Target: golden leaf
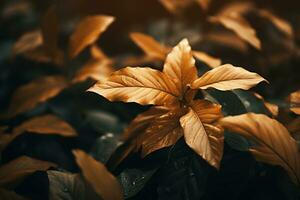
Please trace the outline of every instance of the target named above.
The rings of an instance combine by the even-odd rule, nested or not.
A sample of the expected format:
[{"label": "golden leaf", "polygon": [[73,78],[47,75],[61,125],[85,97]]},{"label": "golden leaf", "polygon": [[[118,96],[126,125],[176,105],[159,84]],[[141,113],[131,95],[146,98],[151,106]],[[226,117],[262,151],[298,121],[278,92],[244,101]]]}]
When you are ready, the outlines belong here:
[{"label": "golden leaf", "polygon": [[148,110],[140,114],[135,118],[134,119],[125,130],[122,135],[121,138],[122,141],[126,141],[134,138],[140,134],[145,132],[145,131],[152,122],[154,119],[167,113],[168,112],[168,108],[160,106],[155,106],[153,107],[152,107]]},{"label": "golden leaf", "polygon": [[112,65],[111,61],[102,59],[90,59],[75,75],[72,81],[74,83],[81,82],[86,80],[89,78],[90,78],[97,81],[103,81],[114,71]]},{"label": "golden leaf", "polygon": [[[185,140],[189,147],[191,148],[211,165],[218,169],[220,167],[220,163],[223,153],[223,140],[224,142],[223,130],[217,127],[210,124],[211,122],[216,120],[222,116],[220,110],[220,106],[203,100],[196,100],[191,103],[189,111],[187,114],[180,118],[180,123],[183,128]],[[210,111],[210,113],[207,112]]]},{"label": "golden leaf", "polygon": [[209,66],[213,68],[217,67],[221,65],[221,59],[213,57],[212,56],[207,54],[203,52],[197,51],[193,51],[193,56],[199,60],[203,62]]},{"label": "golden leaf", "polygon": [[256,73],[250,72],[244,69],[239,67],[235,67],[229,64],[225,64],[225,65],[220,66],[211,70],[207,72],[202,76],[193,82],[191,86],[192,89],[196,89],[201,88],[199,89],[215,88],[222,91],[236,89],[244,89],[246,90],[252,87],[261,82],[266,80]]},{"label": "golden leaf", "polygon": [[293,31],[291,24],[283,19],[276,16],[269,11],[267,10],[261,9],[260,11],[259,9],[259,14],[263,17],[264,17],[270,20],[277,28],[288,36],[292,38],[294,34]]},{"label": "golden leaf", "polygon": [[195,80],[197,79],[197,70],[195,65],[195,61],[192,55],[191,48],[189,44],[187,39],[183,39],[178,45],[174,47],[172,51],[168,54],[163,68],[163,73],[165,74],[173,80],[176,84],[177,90],[180,91],[180,94],[184,95],[187,89],[187,85],[191,83]]},{"label": "golden leaf", "polygon": [[290,94],[289,96],[289,100],[291,105],[290,110],[296,114],[300,115],[300,90],[296,91]]},{"label": "golden leaf", "polygon": [[180,125],[179,120],[181,116],[185,114],[185,110],[178,108],[174,109],[153,119],[144,133],[139,135],[137,139],[137,146],[138,150],[141,146],[142,152],[142,158],[153,152],[162,148],[170,146],[176,143],[179,138],[183,135],[182,127]]},{"label": "golden leaf", "polygon": [[12,53],[15,55],[19,54],[23,54],[27,52],[29,52],[35,49],[43,44],[43,40],[42,35],[40,30],[36,30],[28,32],[21,36],[13,46]]},{"label": "golden leaf", "polygon": [[[141,59],[136,63],[141,62],[148,62],[150,57],[151,58],[156,60],[160,60],[164,61],[167,55],[171,50],[170,46],[165,46],[161,44],[152,37],[148,35],[141,33],[135,32],[130,35],[132,39],[144,52],[149,58],[143,58]],[[213,68],[218,66],[221,64],[221,60],[212,56],[207,54],[207,53],[199,51],[193,51],[193,56],[203,62],[209,66]]]},{"label": "golden leaf", "polygon": [[26,156],[22,156],[5,164],[0,167],[0,187],[4,187],[11,188],[15,187],[21,181],[27,176],[37,171],[45,171],[52,167],[56,167],[56,164],[47,161],[43,161],[32,158]]},{"label": "golden leaf", "polygon": [[153,38],[150,36],[142,33],[134,32],[130,34],[131,39],[143,50],[145,54],[154,59],[163,60],[165,59],[167,54],[170,50],[169,48],[164,46],[158,42]]},{"label": "golden leaf", "polygon": [[150,104],[161,105],[167,105],[175,103],[180,94],[174,82],[170,80],[168,76],[161,72],[150,68],[143,68],[137,67],[135,68],[127,67],[122,69],[115,72],[108,78],[102,83],[97,83],[91,88],[87,91],[95,92],[103,96],[111,101],[115,101],[134,102],[144,105]]},{"label": "golden leaf", "polygon": [[84,48],[94,43],[99,37],[108,27],[114,20],[114,17],[110,16],[100,15],[96,15],[94,16],[89,16],[80,21],[72,35],[71,35],[69,43],[69,57],[72,58],[76,57]]},{"label": "golden leaf", "polygon": [[7,112],[4,117],[13,117],[19,114],[30,110],[34,108],[38,104],[43,102],[57,95],[64,89],[68,86],[68,84],[64,77],[58,75],[54,76],[46,76],[36,79],[29,83],[18,88],[13,95],[12,99]]},{"label": "golden leaf", "polygon": [[239,37],[247,42],[257,49],[261,49],[261,45],[260,41],[257,37],[255,29],[252,28],[250,24],[246,21],[242,15],[237,12],[230,12],[228,13],[215,16],[209,18],[209,21],[215,23],[219,23],[236,33]]},{"label": "golden leaf", "polygon": [[80,150],[73,150],[73,153],[75,157],[76,161],[78,165],[82,171],[84,177],[91,185],[97,194],[101,196],[104,200],[119,200],[123,199],[121,186],[120,185],[117,180],[106,168],[103,164],[97,161],[90,156],[84,152]]},{"label": "golden leaf", "polygon": [[72,137],[77,136],[77,132],[76,131],[73,127],[63,120],[54,115],[48,114],[49,115],[45,115],[32,118],[24,122],[20,125],[14,128],[13,130],[13,134],[20,134],[24,132],[28,132],[42,134],[57,134],[66,137]]},{"label": "golden leaf", "polygon": [[255,141],[260,145],[256,146],[253,146],[250,150],[259,161],[265,162],[274,165],[279,165],[286,170],[293,181],[299,184],[300,182],[300,163],[299,158],[298,147],[296,142],[290,135],[288,131],[282,124],[277,121],[266,116],[261,114],[248,113],[243,115],[225,117],[219,121],[219,124],[230,131],[235,132]]}]

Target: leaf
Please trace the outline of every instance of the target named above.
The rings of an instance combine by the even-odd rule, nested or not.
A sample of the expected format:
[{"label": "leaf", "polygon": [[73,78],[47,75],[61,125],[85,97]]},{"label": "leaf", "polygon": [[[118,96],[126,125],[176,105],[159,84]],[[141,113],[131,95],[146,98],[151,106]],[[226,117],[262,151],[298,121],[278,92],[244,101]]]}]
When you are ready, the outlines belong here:
[{"label": "leaf", "polygon": [[299,90],[297,91],[296,91],[290,94],[288,98],[289,98],[289,101],[291,105],[290,110],[296,114],[300,115],[300,90]]},{"label": "leaf", "polygon": [[5,117],[9,118],[30,110],[39,104],[57,95],[64,89],[69,85],[66,80],[63,76],[57,75],[51,76],[44,76],[36,79],[29,83],[18,88],[14,93],[10,104]]},{"label": "leaf", "polygon": [[56,164],[47,161],[43,161],[32,158],[26,156],[22,156],[5,164],[0,167],[0,187],[14,187],[27,176],[37,171],[45,171],[52,167],[56,167]]},{"label": "leaf", "polygon": [[[135,43],[140,47],[149,58],[160,60],[164,61],[167,55],[171,50],[170,46],[165,46],[161,44],[152,37],[148,35],[141,33],[135,32],[130,34],[130,36]],[[204,52],[198,51],[193,51],[193,56],[200,60],[206,64],[211,67],[215,67],[220,65],[221,64],[221,60],[217,58],[211,56]],[[149,61],[145,58],[144,57],[145,61]],[[143,59],[139,62],[144,61]]]},{"label": "leaf", "polygon": [[181,13],[195,1],[193,0],[159,0],[159,1],[167,10],[173,14],[179,14]]},{"label": "leaf", "polygon": [[260,94],[256,93],[254,93],[254,97],[255,95],[258,99],[262,100],[265,106],[268,110],[273,116],[278,116],[279,110],[279,106],[275,104],[271,103],[270,103],[266,101],[265,100]]},{"label": "leaf", "polygon": [[291,24],[283,19],[276,16],[269,11],[268,10],[260,9],[259,12],[260,16],[261,16],[271,21],[274,25],[275,26],[281,31],[291,38],[295,37],[294,36],[293,30]]},{"label": "leaf", "polygon": [[153,152],[162,148],[170,146],[176,143],[181,136],[182,138],[183,134],[182,129],[179,122],[180,117],[186,113],[183,109],[178,108],[167,112],[167,113],[155,118],[151,124],[148,127],[143,134],[139,135],[137,139],[137,147],[142,149],[141,153],[143,158],[144,157]]},{"label": "leaf", "polygon": [[100,60],[108,60],[106,61],[110,60],[106,54],[101,50],[101,48],[94,44],[95,45],[92,45],[90,49],[90,53],[93,59]]},{"label": "leaf", "polygon": [[69,54],[70,58],[74,58],[75,57],[86,47],[96,42],[96,41],[99,37],[108,27],[114,20],[114,17],[110,16],[100,15],[95,15],[93,16],[89,16],[80,21],[72,35],[71,35],[69,43]]},{"label": "leaf", "polygon": [[187,89],[187,85],[191,83],[195,80],[197,79],[197,70],[195,66],[195,61],[192,55],[191,47],[190,47],[187,39],[183,39],[178,45],[173,48],[173,49],[168,55],[165,62],[163,69],[163,73],[165,74],[172,79],[175,83],[178,91],[179,91],[182,96],[184,95]]},{"label": "leaf", "polygon": [[161,105],[167,105],[172,104],[176,101],[180,94],[174,82],[170,80],[168,76],[161,72],[150,68],[143,68],[137,67],[133,68],[127,67],[112,73],[112,75],[103,82],[96,83],[95,85],[88,90],[89,91],[97,93],[112,101],[135,102],[144,105],[150,104]]},{"label": "leaf", "polygon": [[261,49],[261,43],[259,39],[257,37],[255,29],[253,29],[249,23],[243,18],[243,16],[236,12],[229,12],[229,13],[212,17],[209,18],[209,21],[213,23],[219,23],[236,33],[240,38],[244,40],[257,49]]},{"label": "leaf", "polygon": [[211,2],[211,0],[196,0],[196,1],[205,12],[208,8]]},{"label": "leaf", "polygon": [[23,54],[31,51],[42,45],[43,41],[42,35],[40,30],[36,30],[25,33],[21,36],[13,46],[13,47],[12,51],[13,55]]},{"label": "leaf", "polygon": [[170,50],[168,47],[162,45],[153,38],[151,36],[141,33],[136,32],[132,32],[130,35],[131,38],[135,43],[137,45],[143,50],[145,54],[154,59],[163,60],[166,58],[167,54]]},{"label": "leaf", "polygon": [[26,198],[19,195],[13,191],[5,190],[7,189],[0,188],[0,199],[3,200],[26,200]]},{"label": "leaf", "polygon": [[87,154],[80,150],[73,150],[73,153],[76,159],[76,161],[82,171],[84,177],[91,185],[96,192],[98,194],[105,200],[114,200],[123,199],[122,195],[122,191],[120,185],[117,180],[106,168],[103,164],[97,161]]},{"label": "leaf", "polygon": [[49,115],[45,115],[32,118],[26,121],[19,126],[13,129],[13,134],[17,134],[18,135],[24,132],[28,132],[42,134],[57,134],[66,137],[72,137],[77,136],[77,132],[76,131],[73,127],[63,120],[54,115],[48,114]]},{"label": "leaf", "polygon": [[221,59],[213,57],[203,52],[197,51],[193,51],[193,56],[203,62],[209,66],[213,68],[217,67],[221,65]]},{"label": "leaf", "polygon": [[235,132],[239,134],[255,141],[260,145],[250,148],[250,152],[260,161],[268,163],[274,165],[279,165],[285,169],[288,173],[291,178],[294,182],[299,184],[300,178],[300,165],[298,149],[296,141],[291,137],[288,131],[282,124],[277,121],[266,116],[261,114],[248,113],[240,115],[227,117],[220,120],[219,124],[230,131]]},{"label": "leaf", "polygon": [[61,65],[63,64],[63,53],[61,49],[60,50],[58,46],[59,32],[59,20],[57,14],[57,10],[55,5],[52,6],[51,5],[42,18],[41,29],[43,40],[43,49],[45,52],[45,54],[49,56],[56,64]]},{"label": "leaf", "polygon": [[112,65],[111,61],[102,59],[90,59],[75,75],[72,81],[74,83],[81,82],[86,80],[89,78],[90,78],[97,81],[103,81],[114,71]]},{"label": "leaf", "polygon": [[218,169],[219,169],[221,160],[223,153],[223,140],[224,142],[223,130],[217,127],[210,124],[222,116],[221,111],[221,107],[216,104],[210,103],[204,100],[197,100],[192,102],[189,108],[189,112],[187,114],[180,118],[180,123],[183,128],[184,132],[184,137],[187,144],[191,148],[211,165]]},{"label": "leaf", "polygon": [[153,107],[152,107],[148,110],[138,115],[129,125],[122,134],[121,139],[122,141],[126,141],[134,138],[145,131],[152,122],[154,120],[158,117],[159,117],[167,113],[168,112],[168,108],[160,106],[155,106]]},{"label": "leaf", "polygon": [[233,66],[230,64],[227,64],[220,66],[211,70],[207,72],[202,76],[193,82],[191,86],[192,89],[196,89],[201,88],[199,89],[215,88],[223,91],[237,89],[244,89],[246,90],[252,87],[261,82],[266,80],[256,73],[250,72],[242,68]]}]

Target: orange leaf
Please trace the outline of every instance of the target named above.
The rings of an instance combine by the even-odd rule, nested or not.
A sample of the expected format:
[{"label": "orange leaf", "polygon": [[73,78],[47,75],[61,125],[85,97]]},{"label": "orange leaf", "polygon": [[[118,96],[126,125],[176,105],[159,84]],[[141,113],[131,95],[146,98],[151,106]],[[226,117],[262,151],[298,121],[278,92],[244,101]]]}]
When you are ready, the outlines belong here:
[{"label": "orange leaf", "polygon": [[29,83],[18,88],[13,95],[12,99],[7,112],[4,117],[13,117],[21,113],[28,111],[32,109],[39,104],[57,95],[64,89],[68,86],[68,84],[64,77],[57,75],[55,76],[46,76],[36,79]]},{"label": "orange leaf", "polygon": [[211,70],[207,72],[202,76],[193,82],[191,86],[192,89],[196,89],[200,88],[201,89],[214,88],[225,91],[226,90],[240,89],[244,89],[246,90],[254,86],[260,82],[265,81],[267,81],[266,80],[256,73],[250,72],[244,69],[239,67],[235,67],[229,64],[225,64],[225,65],[220,66]]},{"label": "orange leaf", "polygon": [[251,26],[241,14],[237,12],[225,12],[213,17],[210,17],[209,20],[214,23],[219,23],[236,33],[239,37],[247,42],[257,49],[261,49],[261,44],[259,39],[257,38],[255,28],[254,30]]},{"label": "orange leaf", "polygon": [[220,163],[223,153],[223,142],[224,140],[223,131],[219,128],[210,124],[208,124],[216,120],[222,116],[220,106],[209,102],[204,100],[197,100],[192,102],[188,113],[179,119],[182,127],[183,127],[185,140],[189,147],[191,148],[211,165],[218,169],[220,165]]},{"label": "orange leaf", "polygon": [[290,135],[288,131],[282,124],[275,120],[270,118],[265,115],[259,114],[249,113],[236,116],[225,117],[219,121],[220,125],[229,130],[235,132],[255,141],[260,145],[257,146],[253,146],[250,150],[259,161],[265,162],[274,165],[279,165],[286,170],[293,181],[299,184],[300,182],[300,163],[297,143]]},{"label": "orange leaf", "polygon": [[77,136],[77,132],[76,131],[73,127],[63,120],[54,115],[48,114],[49,115],[45,115],[32,118],[26,121],[19,126],[13,129],[13,134],[18,134],[18,135],[24,132],[28,132],[42,134],[57,134],[66,137],[72,137]]},{"label": "orange leaf", "polygon": [[96,15],[94,16],[89,16],[80,21],[72,35],[71,34],[69,45],[69,54],[70,58],[74,58],[75,57],[86,47],[96,42],[96,41],[99,37],[108,27],[114,20],[114,17],[110,16],[100,15]]},{"label": "orange leaf", "polygon": [[27,176],[37,171],[45,171],[52,167],[56,167],[56,164],[50,162],[44,161],[39,160],[25,156],[22,156],[5,164],[0,167],[0,187],[14,187]]},{"label": "orange leaf", "polygon": [[168,76],[161,72],[150,68],[143,68],[137,67],[135,68],[127,67],[112,73],[113,74],[104,81],[96,84],[91,88],[87,91],[95,92],[103,96],[111,101],[115,101],[134,102],[144,105],[150,104],[159,105],[167,105],[172,104],[176,101],[180,94],[174,82],[170,80]]},{"label": "orange leaf", "polygon": [[209,55],[204,52],[197,51],[193,51],[193,56],[206,64],[210,67],[214,68],[220,66],[221,64],[221,59],[213,57]]},{"label": "orange leaf", "polygon": [[21,36],[13,46],[13,50],[12,51],[14,55],[21,54],[25,54],[23,53],[29,52],[35,49],[43,44],[43,40],[42,35],[40,30],[35,30],[26,33]]},{"label": "orange leaf", "polygon": [[190,47],[187,39],[183,39],[178,45],[173,48],[173,49],[168,55],[165,62],[163,69],[163,73],[165,74],[173,80],[176,84],[177,90],[181,92],[179,93],[183,96],[184,95],[187,89],[187,85],[191,83],[195,80],[197,79],[197,70],[195,65],[195,61],[192,55],[191,47]]},{"label": "orange leaf", "polygon": [[291,106],[290,110],[296,114],[299,114],[300,116],[300,90],[299,90],[297,91],[296,91],[292,93],[289,95],[289,99]]},{"label": "orange leaf", "polygon": [[170,146],[176,143],[179,138],[183,135],[182,129],[179,122],[180,117],[186,113],[183,109],[176,108],[176,109],[170,111],[154,119],[153,120],[143,134],[140,134],[137,139],[137,148],[141,147],[142,149],[142,157],[144,157],[153,152],[162,148]]},{"label": "orange leaf", "polygon": [[84,177],[91,185],[98,195],[99,195],[105,200],[119,200],[123,199],[121,186],[120,185],[117,180],[106,168],[103,164],[97,161],[90,156],[84,152],[80,150],[73,150],[73,153],[75,157],[77,163],[82,171]]},{"label": "orange leaf", "polygon": [[134,32],[130,34],[131,39],[143,50],[145,54],[154,59],[163,60],[165,60],[166,56],[169,51],[169,48],[162,45],[153,38],[150,36],[142,33]]}]

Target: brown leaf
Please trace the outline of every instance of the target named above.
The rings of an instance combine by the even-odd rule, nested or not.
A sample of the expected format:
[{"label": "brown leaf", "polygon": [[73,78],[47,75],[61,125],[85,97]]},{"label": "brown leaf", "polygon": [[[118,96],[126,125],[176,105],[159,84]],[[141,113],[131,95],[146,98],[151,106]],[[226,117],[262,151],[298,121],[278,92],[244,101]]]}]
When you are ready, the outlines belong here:
[{"label": "brown leaf", "polygon": [[43,40],[42,35],[40,30],[35,30],[26,33],[21,36],[13,46],[13,47],[12,51],[13,55],[22,54],[29,52],[35,49],[43,44]]},{"label": "brown leaf", "polygon": [[93,59],[102,60],[110,60],[110,58],[103,52],[101,48],[94,44],[95,45],[92,45],[90,49],[90,53]]},{"label": "brown leaf", "polygon": [[240,10],[238,11],[237,11],[229,9],[228,10],[224,10],[219,14],[216,16],[211,17],[210,16],[209,21],[213,23],[219,23],[221,24],[228,29],[229,29],[236,33],[239,37],[247,42],[257,49],[261,49],[261,45],[260,41],[257,37],[255,29],[253,29],[251,25],[244,18]]},{"label": "brown leaf", "polygon": [[73,153],[75,157],[77,163],[82,171],[84,177],[91,185],[96,192],[98,194],[105,200],[119,200],[123,199],[121,186],[120,185],[117,180],[106,168],[103,164],[97,161],[87,154],[80,150],[73,150]]},{"label": "brown leaf", "polygon": [[267,10],[261,9],[260,8],[259,13],[261,16],[266,18],[272,22],[277,28],[288,36],[292,38],[293,38],[294,35],[293,30],[291,24],[287,21],[273,14],[269,11]]},{"label": "brown leaf", "polygon": [[174,14],[179,14],[183,12],[184,10],[185,9],[191,5],[191,4],[195,2],[194,0],[159,0],[160,3],[170,12]]},{"label": "brown leaf", "polygon": [[142,149],[142,158],[153,152],[162,148],[170,146],[176,143],[179,138],[183,136],[183,132],[179,122],[180,117],[185,114],[185,110],[178,108],[170,111],[155,118],[150,124],[143,134],[139,135],[137,139],[137,147]]},{"label": "brown leaf", "polygon": [[278,116],[279,110],[279,109],[278,105],[271,103],[270,103],[266,101],[265,100],[260,94],[256,93],[253,94],[259,99],[262,100],[265,106],[268,110],[273,116]]},{"label": "brown leaf", "polygon": [[136,46],[137,45],[143,50],[145,54],[154,59],[163,60],[166,58],[167,54],[170,50],[169,48],[163,45],[158,42],[152,37],[142,33],[134,32],[130,34],[131,39],[135,42]]},{"label": "brown leaf", "polygon": [[204,52],[198,51],[193,51],[193,56],[206,64],[210,67],[214,68],[220,66],[221,64],[221,59],[213,57]]},{"label": "brown leaf", "polygon": [[219,121],[219,124],[225,128],[242,135],[257,142],[259,145],[251,148],[250,150],[259,161],[265,162],[274,165],[279,165],[285,169],[288,173],[292,180],[296,183],[300,184],[300,163],[299,158],[298,147],[296,142],[290,135],[287,129],[281,124],[277,121],[266,116],[267,115],[249,113],[236,116],[225,117]]},{"label": "brown leaf", "polygon": [[180,93],[176,87],[175,83],[171,79],[170,81],[168,76],[161,72],[150,68],[143,68],[137,67],[135,68],[127,67],[113,73],[109,78],[102,82],[96,84],[87,91],[98,93],[111,101],[115,101],[134,102],[144,105],[150,104],[161,105],[166,105],[173,104],[177,99],[180,95]]},{"label": "brown leaf", "polygon": [[94,16],[89,16],[80,21],[72,35],[71,34],[69,45],[69,54],[70,58],[74,58],[75,57],[86,47],[96,42],[96,41],[99,37],[108,27],[114,20],[114,17],[110,16],[100,15],[96,15]]},{"label": "brown leaf", "polygon": [[138,115],[129,125],[125,130],[122,135],[121,138],[122,141],[126,141],[135,138],[140,134],[145,132],[145,131],[152,122],[155,119],[167,113],[168,112],[168,108],[160,106],[156,106],[152,107],[148,110]]},{"label": "brown leaf", "polygon": [[54,115],[48,114],[49,115],[45,115],[32,118],[26,121],[20,125],[13,129],[13,134],[14,134],[18,135],[22,133],[27,132],[42,134],[57,134],[66,137],[72,137],[77,136],[77,132],[76,131],[73,127],[63,120]]},{"label": "brown leaf", "polygon": [[21,181],[27,176],[37,171],[45,171],[52,167],[56,167],[56,164],[47,161],[43,161],[32,158],[26,156],[22,156],[5,164],[0,167],[0,187],[4,187],[11,188],[15,187]]},{"label": "brown leaf", "polygon": [[288,130],[297,141],[300,141],[300,117],[297,117],[297,118],[288,123],[286,126]]},{"label": "brown leaf", "polygon": [[187,39],[183,39],[178,45],[174,47],[172,51],[168,54],[163,68],[163,73],[167,75],[169,77],[175,82],[177,89],[180,93],[182,95],[181,97],[184,95],[187,89],[187,85],[191,83],[195,80],[197,79],[197,70],[195,65],[195,61],[192,55],[191,47],[190,47]]},{"label": "brown leaf", "polygon": [[81,82],[86,80],[89,78],[90,78],[97,81],[103,81],[114,71],[111,61],[102,59],[90,59],[75,75],[72,81],[74,83]]},{"label": "brown leaf", "polygon": [[196,0],[196,1],[205,12],[208,8],[211,2],[211,0]]},{"label": "brown leaf", "polygon": [[5,190],[7,189],[0,188],[0,199],[3,200],[26,200],[26,198],[24,197],[19,195],[13,191]]},{"label": "brown leaf", "polygon": [[13,117],[21,113],[28,111],[32,109],[39,104],[57,95],[64,89],[68,86],[68,84],[64,77],[58,75],[54,76],[46,76],[38,78],[29,83],[18,88],[14,93],[10,104],[5,117]]},{"label": "brown leaf", "polygon": [[246,90],[252,87],[261,82],[266,80],[256,73],[250,72],[244,69],[239,67],[235,67],[229,64],[225,64],[225,65],[220,66],[211,70],[207,72],[202,76],[193,82],[191,86],[192,89],[196,89],[201,88],[199,89],[215,88],[219,90],[225,91],[226,90],[241,89],[245,89]]},{"label": "brown leaf", "polygon": [[296,114],[300,115],[300,90],[296,91],[290,94],[289,97],[288,96],[291,105],[290,110]]},{"label": "brown leaf", "polygon": [[63,53],[61,49],[60,50],[58,46],[59,28],[59,20],[57,14],[57,10],[55,5],[52,5],[46,12],[42,19],[41,28],[43,40],[43,49],[45,52],[45,54],[49,56],[56,64],[61,65],[63,64]]},{"label": "brown leaf", "polygon": [[182,127],[183,127],[185,140],[189,147],[191,148],[211,165],[218,169],[220,165],[220,163],[223,153],[223,140],[224,142],[223,130],[217,127],[210,124],[211,122],[216,120],[222,116],[220,106],[216,104],[210,103],[204,100],[197,100],[192,102],[188,113],[179,119]]}]

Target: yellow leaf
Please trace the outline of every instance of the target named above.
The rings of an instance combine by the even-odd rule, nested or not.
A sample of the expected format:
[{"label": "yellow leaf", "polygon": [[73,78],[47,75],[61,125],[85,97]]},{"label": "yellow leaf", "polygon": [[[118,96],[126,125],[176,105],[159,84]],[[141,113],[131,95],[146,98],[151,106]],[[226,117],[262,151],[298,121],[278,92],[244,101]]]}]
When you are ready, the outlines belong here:
[{"label": "yellow leaf", "polygon": [[168,54],[163,68],[163,73],[165,74],[173,80],[176,84],[177,89],[183,97],[187,89],[187,85],[191,83],[195,80],[197,79],[197,70],[195,65],[195,61],[192,55],[191,47],[190,47],[187,39],[183,39],[178,45],[174,47],[172,51]]},{"label": "yellow leaf", "polygon": [[0,167],[0,187],[14,188],[17,184],[21,182],[25,177],[37,171],[45,171],[52,167],[56,167],[56,164],[50,162],[44,161],[39,160],[25,156],[22,156],[5,164]]},{"label": "yellow leaf", "polygon": [[120,184],[119,184],[117,179],[109,172],[103,164],[97,161],[90,156],[84,152],[80,150],[73,150],[73,153],[75,157],[76,161],[78,165],[82,171],[84,177],[89,183],[93,188],[97,194],[101,196],[104,200],[119,200],[123,199],[122,194],[122,190]]},{"label": "yellow leaf", "polygon": [[252,87],[261,82],[266,80],[256,73],[250,72],[244,69],[239,67],[235,67],[229,64],[225,64],[225,65],[220,66],[209,71],[199,78],[192,83],[191,88],[196,89],[201,88],[199,89],[215,88],[219,90],[225,91],[226,90],[241,89],[245,89],[246,90]]},{"label": "yellow leaf", "polygon": [[153,152],[162,148],[170,146],[176,143],[179,138],[183,136],[183,132],[179,122],[180,117],[186,112],[183,109],[177,108],[153,119],[144,133],[138,136],[137,141],[137,148],[141,147],[142,151],[142,158]]},{"label": "yellow leaf", "polygon": [[153,38],[150,36],[142,33],[134,32],[130,34],[131,39],[135,42],[136,46],[137,45],[143,50],[145,54],[154,59],[163,60],[165,60],[167,53],[169,52],[169,48],[162,45]]},{"label": "yellow leaf", "polygon": [[21,113],[28,111],[32,109],[37,105],[57,95],[64,89],[68,86],[66,79],[61,76],[57,75],[55,76],[46,76],[36,79],[29,83],[18,88],[13,95],[12,99],[7,112],[4,117],[13,117]]},{"label": "yellow leaf", "polygon": [[260,145],[256,146],[253,146],[250,150],[259,161],[265,162],[274,165],[279,165],[285,169],[288,173],[292,180],[296,183],[300,184],[300,163],[299,158],[298,147],[296,142],[290,135],[288,131],[282,124],[275,120],[270,118],[265,115],[259,114],[249,113],[236,116],[232,116],[226,117],[220,120],[219,123],[223,127],[255,141]]},{"label": "yellow leaf", "polygon": [[76,131],[73,127],[63,120],[54,115],[48,114],[49,115],[45,115],[32,118],[24,122],[20,125],[13,129],[13,134],[20,134],[24,132],[38,133],[41,134],[56,134],[67,137],[72,137],[77,136],[77,132]]},{"label": "yellow leaf", "polygon": [[161,72],[150,68],[143,68],[137,67],[135,68],[127,67],[113,73],[111,76],[101,83],[97,83],[91,88],[87,91],[95,92],[103,96],[111,101],[115,101],[134,102],[144,105],[150,104],[159,105],[169,105],[175,103],[180,94],[174,82],[171,79],[170,81],[168,76]]},{"label": "yellow leaf", "polygon": [[253,29],[251,25],[246,21],[242,15],[236,12],[231,12],[226,14],[214,16],[215,17],[210,17],[209,20],[214,23],[219,23],[236,33],[240,38],[246,41],[250,44],[257,49],[261,49],[261,43],[259,39],[257,37],[255,29]]},{"label": "yellow leaf", "polygon": [[182,127],[183,127],[184,135],[185,140],[189,147],[191,148],[211,165],[218,169],[220,167],[220,163],[223,153],[224,138],[223,134],[223,130],[217,127],[210,124],[211,122],[216,120],[222,116],[220,110],[220,106],[203,100],[197,100],[192,102],[188,113],[179,119]]},{"label": "yellow leaf", "polygon": [[86,47],[94,43],[99,37],[108,27],[114,20],[114,17],[110,16],[100,15],[97,15],[93,16],[89,16],[80,21],[72,35],[71,35],[69,43],[69,54],[70,58],[74,58],[75,57]]},{"label": "yellow leaf", "polygon": [[217,67],[221,65],[221,59],[213,57],[204,52],[197,51],[193,51],[193,56],[203,62],[209,66],[213,68]]}]

